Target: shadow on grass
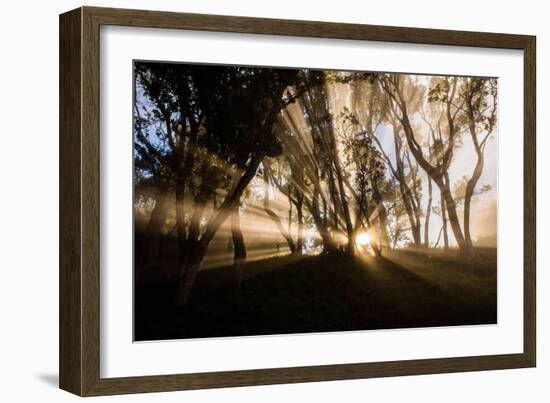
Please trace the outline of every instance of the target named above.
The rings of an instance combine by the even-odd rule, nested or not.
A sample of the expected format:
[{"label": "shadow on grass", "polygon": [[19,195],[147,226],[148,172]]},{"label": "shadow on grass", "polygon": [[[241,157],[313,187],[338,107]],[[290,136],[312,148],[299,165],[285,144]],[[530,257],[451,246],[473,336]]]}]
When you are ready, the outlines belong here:
[{"label": "shadow on grass", "polygon": [[479,262],[466,263],[457,258],[435,257],[420,253],[393,252],[382,258],[357,258],[345,256],[289,256],[272,258],[246,264],[244,280],[238,294],[233,289],[233,272],[231,267],[206,270],[199,273],[190,303],[184,310],[173,305],[176,284],[176,278],[150,275],[137,286],[135,296],[135,340],[149,340],[340,331],[482,324],[496,323],[496,267],[480,269]]}]

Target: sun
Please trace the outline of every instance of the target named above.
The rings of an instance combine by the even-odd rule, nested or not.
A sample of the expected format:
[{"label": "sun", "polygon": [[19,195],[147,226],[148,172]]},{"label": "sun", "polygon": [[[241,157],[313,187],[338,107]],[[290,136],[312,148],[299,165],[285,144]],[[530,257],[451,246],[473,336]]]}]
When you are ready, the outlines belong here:
[{"label": "sun", "polygon": [[365,231],[358,234],[356,238],[356,244],[359,246],[363,246],[367,245],[371,243],[371,237],[369,233]]}]

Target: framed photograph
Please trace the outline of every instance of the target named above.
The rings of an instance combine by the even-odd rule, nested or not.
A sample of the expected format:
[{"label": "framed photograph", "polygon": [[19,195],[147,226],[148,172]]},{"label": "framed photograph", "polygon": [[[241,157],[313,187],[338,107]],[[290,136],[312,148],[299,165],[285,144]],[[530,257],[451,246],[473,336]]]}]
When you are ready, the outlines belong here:
[{"label": "framed photograph", "polygon": [[533,367],[536,361],[535,292],[535,36],[517,35],[83,7],[60,15],[60,388],[82,396]]}]

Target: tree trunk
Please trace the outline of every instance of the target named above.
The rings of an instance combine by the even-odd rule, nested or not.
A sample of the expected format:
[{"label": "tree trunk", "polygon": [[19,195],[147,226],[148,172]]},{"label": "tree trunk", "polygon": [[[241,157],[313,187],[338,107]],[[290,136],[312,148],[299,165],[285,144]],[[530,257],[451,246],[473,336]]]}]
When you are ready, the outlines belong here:
[{"label": "tree trunk", "polygon": [[391,248],[391,244],[387,227],[388,227],[388,220],[387,211],[384,205],[382,197],[379,190],[378,185],[375,181],[372,182],[373,194],[373,198],[377,205],[378,216],[378,220],[380,229],[380,242],[384,247]]},{"label": "tree trunk", "polygon": [[303,205],[303,194],[298,190],[296,197],[297,202],[296,207],[298,225],[297,234],[296,250],[298,254],[302,254],[304,249],[304,241],[303,236],[304,228]]},{"label": "tree trunk", "polygon": [[[377,242],[373,242],[371,241],[370,245],[376,257],[382,257],[382,250],[380,242],[380,229],[379,231],[380,226],[378,226],[378,238],[379,238]],[[372,230],[375,228],[370,218],[371,214],[369,211],[368,205],[365,206],[365,211],[366,213],[365,218],[368,230],[372,233]],[[356,237],[354,236],[353,241],[355,244],[355,241]]]},{"label": "tree trunk", "polygon": [[408,152],[406,156],[409,166],[411,173],[412,185],[409,189],[411,201],[415,219],[414,236],[419,241],[415,241],[416,246],[419,247],[422,245],[421,230],[421,205],[420,194],[417,187],[417,178],[418,164],[415,168],[412,163]]},{"label": "tree trunk", "polygon": [[304,248],[304,239],[303,235],[305,222],[304,219],[303,209],[305,205],[310,214],[323,242],[323,253],[332,253],[337,249],[325,222],[321,215],[319,201],[320,187],[317,182],[313,179],[313,193],[310,201],[302,191],[305,187],[303,180],[301,171],[299,176],[294,174],[298,171],[297,167],[293,167],[293,171],[294,179],[299,185],[296,194],[296,199],[293,201],[292,194],[278,183],[274,182],[280,192],[284,194],[296,206],[298,218],[298,233],[296,247],[298,253],[302,253]]},{"label": "tree trunk", "polygon": [[430,247],[429,236],[429,228],[430,218],[432,206],[432,183],[431,178],[428,177],[428,204],[426,210],[425,220],[424,227],[424,245],[427,249],[428,248]]},{"label": "tree trunk", "polygon": [[176,190],[176,222],[179,256],[179,268],[187,264],[186,262],[187,238],[185,218],[185,203],[186,181],[193,169],[196,157],[196,153],[197,130],[191,130],[188,141],[186,146],[184,137],[180,138],[177,150],[177,167]]},{"label": "tree trunk", "polygon": [[337,251],[337,247],[321,216],[319,206],[319,191],[315,187],[313,194],[311,206],[310,211],[311,214],[317,229],[321,237],[323,244],[323,254],[331,254]]},{"label": "tree trunk", "polygon": [[463,256],[468,256],[469,249],[466,244],[463,235],[460,225],[459,220],[456,209],[456,204],[451,194],[450,190],[447,187],[443,189],[443,195],[444,197],[448,215],[448,219],[450,223],[456,241]]},{"label": "tree trunk", "polygon": [[347,251],[350,256],[353,256],[355,253],[355,233],[350,214],[348,203],[346,197],[342,171],[340,162],[339,157],[337,153],[336,147],[334,146],[333,154],[335,169],[336,167],[336,175],[339,189],[340,199],[342,210],[344,217],[346,228],[348,240]]},{"label": "tree trunk", "polygon": [[169,199],[168,186],[163,185],[159,186],[159,190],[156,196],[156,202],[143,234],[138,251],[139,256],[145,261],[160,258],[160,249],[162,233],[162,228],[166,220],[168,209]]},{"label": "tree trunk", "polygon": [[415,214],[410,198],[409,194],[406,189],[404,184],[400,181],[400,186],[399,186],[402,199],[409,222],[410,226],[411,232],[415,246],[420,246],[421,240],[420,236],[420,232],[415,218]]},{"label": "tree trunk", "polygon": [[394,231],[394,235],[392,248],[394,249],[397,247],[397,243],[400,235],[401,235],[401,227],[400,229],[397,225]]},{"label": "tree trunk", "polygon": [[234,249],[234,262],[233,262],[235,277],[235,288],[238,292],[242,283],[244,263],[245,263],[247,255],[244,239],[240,225],[240,217],[239,206],[237,206],[231,215],[231,231]]},{"label": "tree trunk", "polygon": [[[334,180],[334,176],[329,166],[328,168],[328,187],[331,199],[333,206],[332,212],[333,216],[333,222],[332,227],[333,225],[334,230],[339,230],[339,219],[340,205],[336,190],[336,186]],[[325,213],[326,215],[326,204],[324,200],[324,205]]]},{"label": "tree trunk", "polygon": [[284,226],[279,216],[270,208],[269,193],[269,179],[268,168],[264,167],[264,171],[263,175],[264,181],[264,194],[263,209],[271,219],[276,225],[279,231],[283,237],[286,241],[292,253],[296,253],[296,246],[290,234]]},{"label": "tree trunk", "polygon": [[176,182],[176,222],[177,236],[179,256],[179,266],[184,265],[186,257],[185,257],[187,246],[187,238],[185,218],[185,178],[182,173],[178,173],[178,176]]},{"label": "tree trunk", "polygon": [[206,249],[202,248],[200,242],[193,242],[193,245],[188,245],[187,249],[186,258],[182,260],[182,264],[180,267],[180,277],[176,303],[181,306],[185,307],[189,300],[194,283],[195,283],[196,275],[204,259],[206,253]]},{"label": "tree trunk", "polygon": [[473,245],[471,238],[470,229],[471,200],[474,194],[475,187],[481,176],[483,168],[484,160],[483,154],[480,149],[477,155],[478,159],[472,175],[470,179],[468,180],[466,188],[464,204],[464,231],[465,241],[470,249]]},{"label": "tree trunk", "polygon": [[289,202],[288,219],[288,226],[287,226],[289,235],[290,234],[292,234],[292,219],[293,211],[292,213],[293,207],[292,202]]},{"label": "tree trunk", "polygon": [[434,248],[437,248],[439,244],[443,230],[443,226],[442,226],[438,234],[438,236],[435,243],[434,244]]},{"label": "tree trunk", "polygon": [[391,243],[389,234],[388,229],[388,216],[387,211],[383,203],[381,203],[380,211],[379,218],[380,216],[380,221],[382,240],[382,245],[388,248],[391,248]]},{"label": "tree trunk", "polygon": [[443,196],[443,194],[441,194],[441,202],[440,200],[441,207],[442,225],[444,244],[444,248],[446,252],[449,248],[449,242],[447,224],[447,220],[446,205],[445,200]]},{"label": "tree trunk", "polygon": [[413,196],[406,179],[404,169],[404,165],[402,153],[402,143],[401,136],[398,131],[398,128],[394,126],[394,150],[396,162],[395,174],[399,184],[399,188],[403,203],[409,222],[414,243],[416,247],[419,247],[421,243],[420,229],[417,220],[417,213],[415,204],[413,198]]},{"label": "tree trunk", "polygon": [[263,154],[259,154],[253,156],[237,184],[227,196],[218,209],[217,213],[210,219],[204,233],[198,242],[192,242],[189,248],[189,257],[181,262],[180,266],[181,280],[180,287],[178,291],[177,304],[181,306],[186,306],[189,300],[197,273],[201,265],[209,245],[219,228],[223,223],[239,204],[242,194],[255,175],[264,156]]}]

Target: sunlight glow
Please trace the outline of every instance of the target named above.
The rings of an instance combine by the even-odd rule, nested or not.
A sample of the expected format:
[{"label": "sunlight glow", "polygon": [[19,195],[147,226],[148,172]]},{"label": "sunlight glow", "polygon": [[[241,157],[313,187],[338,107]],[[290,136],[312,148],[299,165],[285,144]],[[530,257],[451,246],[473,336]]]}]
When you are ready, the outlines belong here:
[{"label": "sunlight glow", "polygon": [[359,246],[363,246],[367,245],[371,243],[371,237],[369,233],[365,231],[366,232],[362,232],[356,236],[356,244]]}]

